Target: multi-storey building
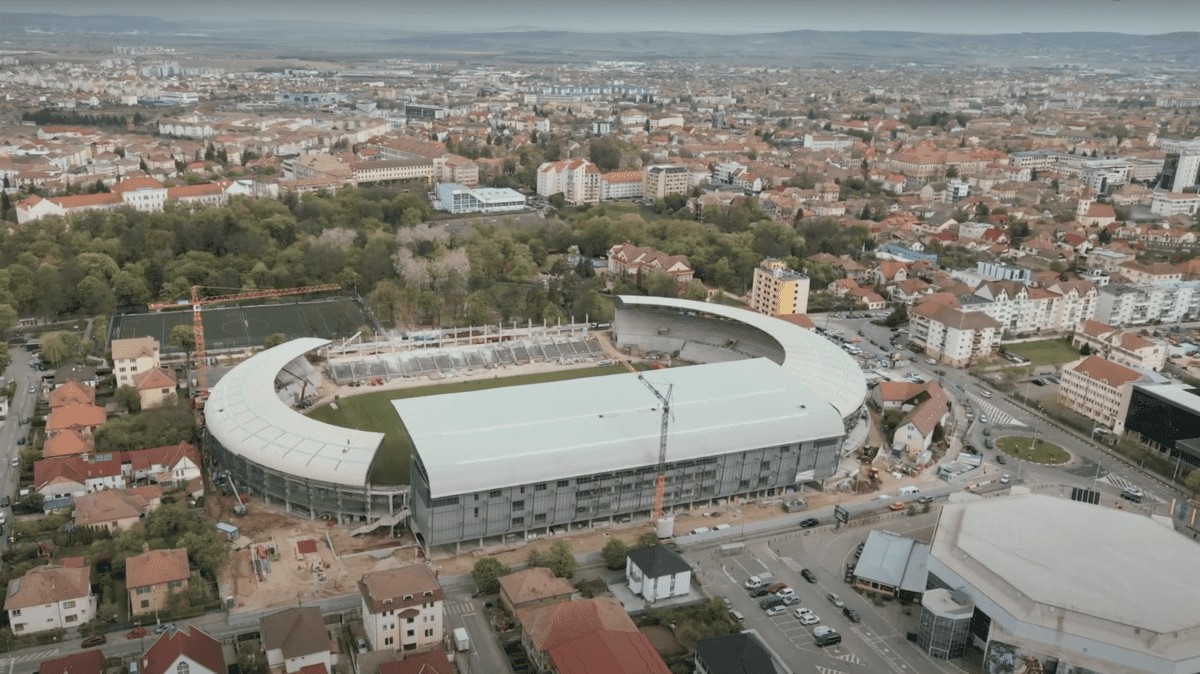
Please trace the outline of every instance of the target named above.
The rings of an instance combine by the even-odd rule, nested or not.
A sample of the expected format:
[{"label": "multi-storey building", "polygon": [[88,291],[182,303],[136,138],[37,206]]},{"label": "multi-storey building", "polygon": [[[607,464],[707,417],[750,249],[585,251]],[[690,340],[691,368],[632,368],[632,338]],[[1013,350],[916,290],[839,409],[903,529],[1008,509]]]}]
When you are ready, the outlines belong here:
[{"label": "multi-storey building", "polygon": [[1150,209],[1152,214],[1167,217],[1178,215],[1195,215],[1200,209],[1200,194],[1192,193],[1182,193],[1159,191],[1155,191],[1152,197]]},{"label": "multi-storey building", "polygon": [[1132,383],[1144,379],[1143,375],[1137,371],[1110,361],[1098,355],[1091,355],[1064,366],[1061,371],[1061,380],[1058,399],[1059,403],[1107,428],[1119,433],[1123,431],[1124,410],[1128,404]]},{"label": "multi-storey building", "polygon": [[9,581],[4,607],[8,614],[9,621],[14,637],[52,630],[78,627],[94,618],[96,610],[96,597],[90,593],[90,567],[37,566],[31,569],[20,577]]},{"label": "multi-storey building", "polygon": [[783,260],[767,258],[754,271],[750,305],[755,311],[769,315],[806,314],[811,281],[808,276],[788,268]]},{"label": "multi-storey building", "polygon": [[606,201],[610,200],[631,199],[640,199],[643,195],[643,178],[640,171],[614,171],[601,175],[601,199]]},{"label": "multi-storey building", "polygon": [[672,194],[686,194],[690,186],[690,179],[688,169],[682,166],[666,165],[653,165],[645,168],[644,173],[642,197],[648,202],[652,202]]},{"label": "multi-storey building", "polygon": [[112,340],[111,347],[114,373],[117,387],[134,385],[134,376],[160,366],[160,345],[157,340],[152,337],[140,337],[138,338],[118,339]]},{"label": "multi-storey building", "polygon": [[576,206],[587,203],[599,203],[601,196],[601,174],[598,167],[585,159],[576,159],[567,161],[549,162],[543,164],[538,168],[537,185],[537,194],[547,197],[562,193],[567,204]]},{"label": "multi-storey building", "polygon": [[1080,350],[1085,344],[1094,352],[1118,364],[1133,368],[1140,368],[1160,371],[1165,364],[1167,350],[1165,345],[1131,332],[1127,332],[1093,320],[1083,322],[1074,334],[1072,346]]},{"label": "multi-storey building", "polygon": [[961,310],[971,312],[983,312],[1000,322],[1004,329],[1014,334],[1026,334],[1046,332],[1066,332],[1074,329],[1081,321],[1091,319],[1095,313],[1097,292],[1093,284],[1087,281],[1077,280],[1058,282],[1046,288],[1031,287],[1014,281],[992,281],[981,284],[974,292],[974,297],[985,301],[973,300],[962,305]]},{"label": "multi-storey building", "polygon": [[691,281],[694,273],[686,256],[678,255],[670,255],[651,248],[635,246],[629,243],[612,246],[608,253],[608,274],[632,276],[639,281],[643,280],[644,276],[654,270],[658,270],[673,276],[681,287]]},{"label": "multi-storey building", "polygon": [[142,554],[128,557],[126,561],[126,584],[131,616],[153,614],[160,610],[167,608],[170,597],[175,594],[186,591],[190,575],[187,549],[148,550],[148,546],[144,546]]},{"label": "multi-storey building", "polygon": [[441,643],[443,635],[443,609],[444,593],[432,570],[422,563],[409,566],[366,574],[359,582],[362,604],[363,626],[372,649],[409,651],[427,648]]},{"label": "multi-storey building", "polygon": [[1200,281],[1177,281],[1153,285],[1112,284],[1101,288],[1097,297],[1094,319],[1112,326],[1140,325],[1155,322],[1169,323],[1193,319],[1200,315]]},{"label": "multi-storey building", "polygon": [[1000,322],[982,311],[967,311],[955,306],[957,302],[945,302],[930,300],[918,305],[909,311],[910,321],[910,340],[919,347],[923,348],[925,354],[941,362],[957,367],[962,367],[992,356],[997,352],[1004,327]]}]

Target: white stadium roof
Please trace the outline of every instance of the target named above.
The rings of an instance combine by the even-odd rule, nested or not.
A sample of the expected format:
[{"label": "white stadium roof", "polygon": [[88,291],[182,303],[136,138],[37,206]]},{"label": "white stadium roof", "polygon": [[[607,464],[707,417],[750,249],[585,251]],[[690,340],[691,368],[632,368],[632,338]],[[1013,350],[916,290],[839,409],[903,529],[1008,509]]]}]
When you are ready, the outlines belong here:
[{"label": "white stadium roof", "polygon": [[630,307],[660,307],[707,314],[739,322],[764,332],[779,343],[785,354],[781,367],[787,372],[826,396],[844,418],[856,412],[863,404],[867,391],[865,378],[857,362],[839,347],[819,334],[787,322],[776,317],[722,304],[671,298],[623,295],[619,297],[621,304]]},{"label": "white stadium roof", "polygon": [[955,580],[940,576],[947,570],[972,586],[1013,617],[1039,629],[1068,634],[1136,652],[1146,652],[1171,660],[1200,662],[1200,587],[1193,581],[1200,562],[1200,545],[1182,536],[1160,519],[1045,495],[1027,494],[944,506],[931,547],[930,571],[949,584]]},{"label": "white stadium roof", "polygon": [[302,479],[355,487],[366,487],[369,467],[383,439],[383,434],[348,429],[323,423],[297,413],[282,401],[276,393],[275,380],[281,370],[294,360],[329,344],[329,340],[314,338],[300,338],[260,352],[232,369],[212,388],[204,410],[207,429],[221,445],[230,451],[266,468]]},{"label": "white stadium roof", "polygon": [[[428,473],[433,498],[657,464],[661,417],[658,398],[632,373],[397,400],[393,402]],[[665,395],[673,384],[667,454],[668,463],[805,440],[843,436],[842,418],[823,396],[766,358],[644,372],[644,378]]]}]

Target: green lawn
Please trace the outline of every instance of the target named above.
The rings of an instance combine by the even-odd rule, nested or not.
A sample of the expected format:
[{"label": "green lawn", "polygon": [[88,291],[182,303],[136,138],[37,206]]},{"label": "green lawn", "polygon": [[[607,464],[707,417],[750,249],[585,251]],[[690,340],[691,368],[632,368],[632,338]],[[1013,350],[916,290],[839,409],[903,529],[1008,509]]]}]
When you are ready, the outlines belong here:
[{"label": "green lawn", "polygon": [[308,415],[319,421],[343,427],[385,433],[384,438],[369,477],[371,484],[405,484],[409,483],[411,443],[400,419],[390,402],[398,399],[574,379],[623,373],[627,371],[621,364],[607,366],[566,370],[501,378],[460,381],[406,389],[375,391],[337,400],[337,410],[328,405],[312,410]]},{"label": "green lawn", "polygon": [[1064,340],[1052,339],[1030,342],[1001,345],[1001,348],[1029,359],[1036,366],[1054,365],[1069,362],[1080,358],[1080,354],[1072,348],[1069,342]]},{"label": "green lawn", "polygon": [[1013,436],[999,438],[996,443],[997,448],[1007,454],[1034,463],[1052,465],[1067,463],[1071,456],[1062,447],[1042,439],[1038,439],[1035,446],[1033,438]]}]

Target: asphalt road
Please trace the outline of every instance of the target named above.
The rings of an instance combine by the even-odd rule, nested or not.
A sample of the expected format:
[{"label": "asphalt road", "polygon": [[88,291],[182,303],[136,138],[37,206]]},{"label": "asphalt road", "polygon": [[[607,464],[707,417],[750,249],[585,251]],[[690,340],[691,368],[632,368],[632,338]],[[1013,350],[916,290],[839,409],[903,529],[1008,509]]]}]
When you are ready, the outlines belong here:
[{"label": "asphalt road", "polygon": [[[17,444],[19,438],[28,437],[30,425],[21,425],[21,418],[32,417],[36,406],[36,394],[29,394],[29,387],[39,380],[31,366],[31,354],[21,347],[11,347],[10,352],[11,363],[4,373],[6,380],[16,382],[13,398],[10,402],[8,416],[0,428],[0,484],[3,488],[2,493],[14,499],[18,487],[19,469],[11,466],[11,459],[18,457],[21,446]],[[7,534],[12,522],[6,522],[3,528],[5,535],[0,536],[0,551],[7,548]],[[11,510],[5,507],[4,512],[7,519],[11,520]]]}]

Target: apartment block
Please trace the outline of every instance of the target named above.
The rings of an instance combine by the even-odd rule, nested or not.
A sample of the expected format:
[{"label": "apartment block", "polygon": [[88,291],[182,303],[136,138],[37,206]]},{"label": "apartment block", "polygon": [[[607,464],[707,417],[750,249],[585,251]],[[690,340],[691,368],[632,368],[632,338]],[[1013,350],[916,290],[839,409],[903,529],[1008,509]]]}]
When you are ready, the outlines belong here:
[{"label": "apartment block", "polygon": [[422,650],[441,643],[443,635],[443,611],[444,593],[432,570],[422,563],[399,568],[366,574],[359,582],[364,629],[373,650]]},{"label": "apartment block", "polygon": [[1179,281],[1167,283],[1148,285],[1114,284],[1103,287],[1098,291],[1094,320],[1113,326],[1143,325],[1153,322],[1170,323],[1194,319],[1200,315],[1200,281]]},{"label": "apartment block", "polygon": [[567,204],[575,206],[587,203],[598,203],[601,198],[601,173],[597,166],[584,159],[577,159],[568,161],[546,162],[539,167],[537,177],[537,194],[547,197],[557,194],[563,194]]},{"label": "apartment block", "polygon": [[642,195],[646,201],[652,202],[672,194],[686,194],[690,186],[690,178],[688,169],[682,166],[666,165],[653,165],[645,168],[644,173]]},{"label": "apartment block", "polygon": [[113,340],[111,346],[114,373],[117,387],[134,385],[134,376],[160,366],[160,346],[157,340],[152,337],[138,337],[140,338],[117,339]]},{"label": "apartment block", "polygon": [[910,310],[910,338],[912,342],[923,348],[925,355],[955,367],[962,367],[992,356],[998,351],[1000,340],[1004,330],[1001,322],[981,311],[965,311],[955,306],[934,300],[922,303]]},{"label": "apartment block", "polygon": [[784,261],[768,257],[754,270],[753,283],[751,293],[751,306],[754,310],[767,315],[807,314],[808,299],[810,288],[810,279],[802,273],[789,269]]},{"label": "apartment block", "polygon": [[1165,365],[1167,350],[1165,344],[1148,339],[1146,337],[1095,321],[1085,321],[1075,333],[1072,342],[1073,348],[1080,349],[1086,344],[1092,352],[1118,364],[1133,368],[1140,368],[1158,371]]}]

